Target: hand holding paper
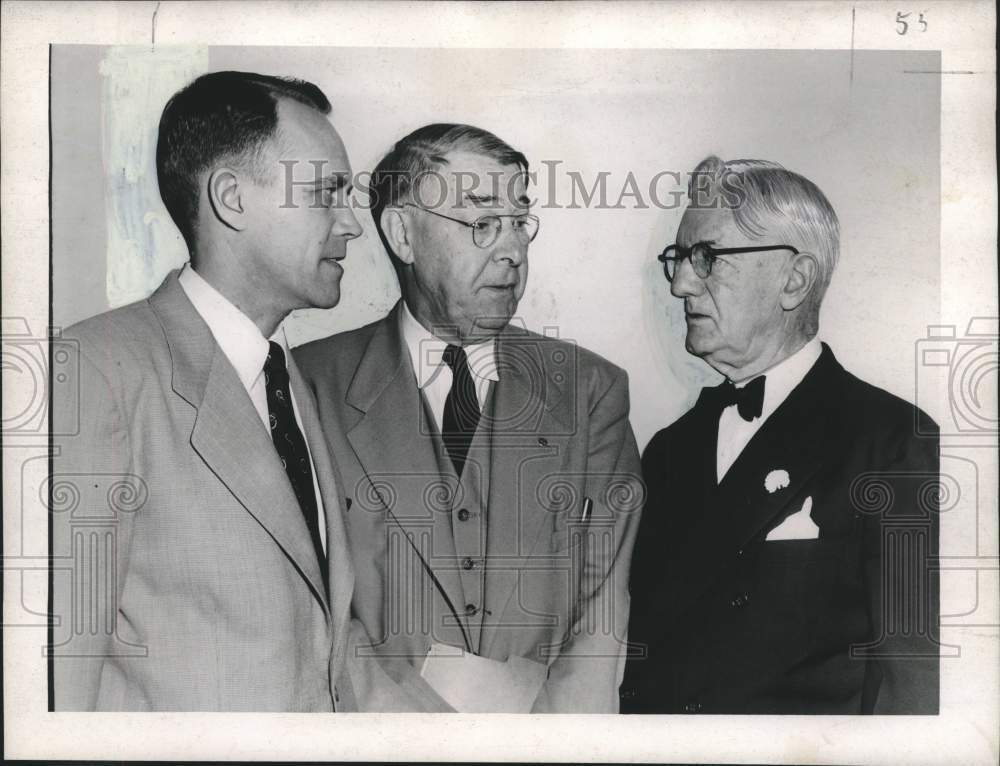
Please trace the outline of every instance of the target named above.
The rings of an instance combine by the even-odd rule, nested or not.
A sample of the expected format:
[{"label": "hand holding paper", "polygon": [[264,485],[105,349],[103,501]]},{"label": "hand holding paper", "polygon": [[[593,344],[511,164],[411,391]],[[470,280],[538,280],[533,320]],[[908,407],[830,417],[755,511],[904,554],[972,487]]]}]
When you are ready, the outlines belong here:
[{"label": "hand holding paper", "polygon": [[422,667],[421,675],[446,702],[461,713],[529,713],[536,698],[547,677],[547,665],[512,655],[505,663],[468,653],[459,648],[437,643],[432,645]]}]

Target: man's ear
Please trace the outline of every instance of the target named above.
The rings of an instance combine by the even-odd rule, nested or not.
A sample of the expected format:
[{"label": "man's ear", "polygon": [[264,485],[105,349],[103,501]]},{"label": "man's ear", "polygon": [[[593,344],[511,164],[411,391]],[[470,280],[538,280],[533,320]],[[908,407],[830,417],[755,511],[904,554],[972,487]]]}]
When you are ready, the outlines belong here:
[{"label": "man's ear", "polygon": [[793,256],[790,261],[785,284],[780,296],[780,304],[784,310],[793,310],[799,307],[805,300],[814,287],[818,276],[818,259],[810,252],[800,252]]},{"label": "man's ear", "polygon": [[381,214],[381,227],[396,257],[402,262],[408,265],[414,262],[413,248],[407,229],[407,221],[402,211],[397,208],[385,208]]},{"label": "man's ear", "polygon": [[215,216],[228,227],[237,231],[243,231],[247,225],[247,217],[244,207],[239,175],[233,170],[228,168],[220,168],[213,171],[208,178],[208,198]]}]

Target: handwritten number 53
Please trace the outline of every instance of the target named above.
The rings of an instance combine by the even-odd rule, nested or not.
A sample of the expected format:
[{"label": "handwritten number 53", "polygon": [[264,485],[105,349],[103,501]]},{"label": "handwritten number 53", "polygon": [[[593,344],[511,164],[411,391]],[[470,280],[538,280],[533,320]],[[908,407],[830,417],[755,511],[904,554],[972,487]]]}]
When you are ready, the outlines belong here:
[{"label": "handwritten number 53", "polygon": [[[913,14],[910,12],[897,12],[896,16],[897,34],[902,36],[908,33],[910,25],[906,20]],[[928,25],[923,12],[920,12],[915,23],[921,27],[920,32],[926,32]]]}]

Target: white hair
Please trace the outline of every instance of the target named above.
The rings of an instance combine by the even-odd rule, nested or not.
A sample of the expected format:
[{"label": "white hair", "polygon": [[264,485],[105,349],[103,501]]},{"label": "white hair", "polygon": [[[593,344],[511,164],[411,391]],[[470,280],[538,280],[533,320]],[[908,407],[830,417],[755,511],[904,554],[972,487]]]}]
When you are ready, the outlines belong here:
[{"label": "white hair", "polygon": [[839,222],[835,212],[825,195],[814,183],[774,162],[749,159],[725,161],[711,155],[697,165],[692,175],[687,194],[693,205],[719,204],[731,210],[737,227],[749,238],[758,240],[778,236],[783,240],[776,244],[788,244],[815,256],[818,266],[817,283],[806,300],[803,316],[806,334],[810,337],[817,333],[819,309],[839,257]]}]

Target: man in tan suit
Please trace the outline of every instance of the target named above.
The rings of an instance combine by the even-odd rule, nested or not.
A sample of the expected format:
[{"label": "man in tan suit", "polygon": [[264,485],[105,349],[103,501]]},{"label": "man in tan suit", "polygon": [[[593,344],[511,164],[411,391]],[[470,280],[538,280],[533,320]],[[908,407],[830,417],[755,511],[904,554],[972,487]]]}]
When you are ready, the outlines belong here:
[{"label": "man in tan suit", "polygon": [[[295,359],[316,396],[324,431],[344,473],[346,495],[352,499],[346,518],[356,572],[355,610],[375,644],[362,654],[417,670],[460,712],[616,712],[628,613],[627,574],[642,497],[637,449],[628,420],[627,376],[623,370],[572,343],[531,333],[511,321],[526,284],[528,245],[538,232],[539,220],[528,212],[526,158],[496,136],[468,125],[428,125],[403,138],[376,168],[371,182],[373,218],[399,278],[403,299],[379,322],[297,348]],[[404,710],[398,701],[386,698],[371,705]]]},{"label": "man in tan suit", "polygon": [[[314,401],[290,357],[281,322],[293,308],[336,306],[347,242],[362,233],[346,201],[351,170],[342,141],[329,121],[330,104],[318,87],[306,82],[238,72],[218,72],[201,77],[170,99],[161,118],[156,154],[162,199],[189,246],[190,264],[170,274],[149,298],[79,323],[64,335],[79,348],[79,432],[57,440],[52,481],[53,605],[57,621],[50,650],[55,710],[324,711],[356,709],[353,678],[374,689],[387,682],[401,698],[409,693],[373,664],[344,670],[348,644],[359,636],[348,615],[354,579],[342,519],[344,483],[321,435]],[[55,433],[64,433],[77,414],[66,399],[54,402]]]}]

